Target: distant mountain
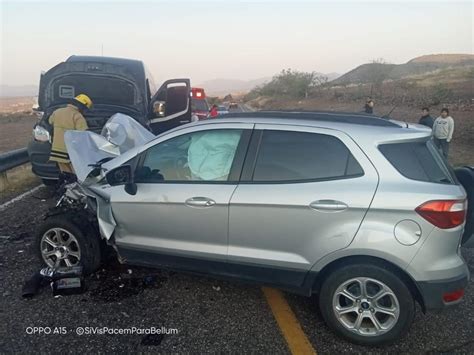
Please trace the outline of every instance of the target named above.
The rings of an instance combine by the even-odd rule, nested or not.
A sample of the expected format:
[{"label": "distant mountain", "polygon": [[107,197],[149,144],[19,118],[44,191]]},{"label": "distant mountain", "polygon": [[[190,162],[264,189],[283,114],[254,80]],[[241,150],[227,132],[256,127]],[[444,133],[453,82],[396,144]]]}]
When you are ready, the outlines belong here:
[{"label": "distant mountain", "polygon": [[[208,95],[213,95],[222,96],[231,93],[231,94],[240,93],[245,93],[251,90],[257,86],[261,85],[272,80],[272,77],[264,77],[256,79],[251,80],[227,79],[215,79],[206,81],[196,86],[204,88]],[[319,73],[317,74],[322,75],[328,77],[329,81],[333,80],[340,76],[340,74],[332,72],[327,74]]]},{"label": "distant mountain", "polygon": [[474,55],[470,54],[431,54],[429,55],[425,55],[412,59],[407,63],[442,63],[457,64],[461,64],[464,62],[474,61]]},{"label": "distant mountain", "polygon": [[232,94],[246,92],[250,91],[253,88],[266,82],[272,79],[268,77],[261,78],[252,80],[226,79],[222,78],[209,80],[195,86],[204,88],[204,89],[208,95],[213,95],[220,96],[225,95],[230,93]]},{"label": "distant mountain", "polygon": [[38,86],[34,85],[23,85],[19,86],[5,85],[0,85],[0,97],[16,97],[37,96],[38,94]]},{"label": "distant mountain", "polygon": [[341,75],[340,73],[333,72],[325,74],[320,74],[326,76],[328,79],[328,81],[332,81],[340,77]]},{"label": "distant mountain", "polygon": [[474,55],[468,54],[436,54],[417,57],[403,64],[395,64],[373,63],[363,64],[334,80],[331,83],[335,85],[362,84],[372,82],[375,75],[387,79],[396,80],[415,75],[420,75],[450,67],[469,66],[474,65]]}]

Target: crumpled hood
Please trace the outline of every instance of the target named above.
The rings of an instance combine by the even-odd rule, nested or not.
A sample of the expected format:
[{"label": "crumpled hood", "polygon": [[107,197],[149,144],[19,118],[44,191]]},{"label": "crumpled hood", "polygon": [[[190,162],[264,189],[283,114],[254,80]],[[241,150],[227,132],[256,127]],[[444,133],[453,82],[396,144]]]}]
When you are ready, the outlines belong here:
[{"label": "crumpled hood", "polygon": [[[97,168],[97,164],[102,161],[107,160],[111,160],[136,147],[139,147],[156,137],[153,134],[131,117],[120,113],[116,113],[110,118],[105,125],[100,135],[96,133],[88,131],[65,131],[65,142],[69,156],[79,182],[84,182],[92,171]],[[106,164],[110,167],[115,165],[110,161]]]}]

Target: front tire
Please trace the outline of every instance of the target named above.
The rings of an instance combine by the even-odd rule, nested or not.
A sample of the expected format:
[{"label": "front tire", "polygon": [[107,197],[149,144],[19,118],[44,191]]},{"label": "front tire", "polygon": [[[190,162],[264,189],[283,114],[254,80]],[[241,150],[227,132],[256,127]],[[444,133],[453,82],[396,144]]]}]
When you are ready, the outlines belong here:
[{"label": "front tire", "polygon": [[358,263],[341,267],[332,272],[325,280],[322,285],[319,300],[321,312],[326,322],[336,333],[352,342],[364,345],[381,345],[391,343],[403,335],[409,328],[413,320],[415,312],[414,298],[405,283],[393,272],[381,266]]},{"label": "front tire", "polygon": [[101,251],[99,238],[97,234],[92,230],[86,226],[79,227],[77,223],[75,223],[65,215],[48,218],[42,226],[38,230],[36,238],[36,248],[40,261],[44,264],[51,267],[60,266],[62,267],[82,265],[84,274],[89,274],[94,272],[99,268],[101,260]]}]

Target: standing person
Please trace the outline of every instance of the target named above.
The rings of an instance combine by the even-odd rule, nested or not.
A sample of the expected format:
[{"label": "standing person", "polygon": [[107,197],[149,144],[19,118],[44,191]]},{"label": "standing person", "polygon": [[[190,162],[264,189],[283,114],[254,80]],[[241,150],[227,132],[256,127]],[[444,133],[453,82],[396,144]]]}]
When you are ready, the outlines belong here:
[{"label": "standing person", "polygon": [[430,128],[433,128],[434,121],[435,121],[433,117],[430,115],[429,108],[427,107],[423,107],[422,110],[422,115],[419,120],[419,124],[426,126]]},{"label": "standing person", "polygon": [[65,107],[60,108],[54,111],[49,118],[49,122],[53,128],[53,138],[50,156],[50,160],[57,162],[59,168],[62,173],[74,174],[65,143],[64,136],[65,131],[70,130],[87,130],[88,126],[83,114],[85,110],[92,108],[92,101],[86,94],[77,95],[72,102]]},{"label": "standing person", "polygon": [[449,144],[452,139],[452,137],[454,130],[454,122],[453,117],[449,116],[449,112],[448,108],[443,108],[441,111],[441,115],[434,121],[433,128],[433,132],[434,142],[438,148],[442,153],[446,159],[448,158],[449,148]]},{"label": "standing person", "polygon": [[374,102],[372,99],[368,98],[364,107],[364,112],[368,114],[373,114]]},{"label": "standing person", "polygon": [[212,118],[216,118],[214,117],[218,116],[218,112],[217,110],[218,106],[214,104],[213,104],[209,112],[209,117]]}]

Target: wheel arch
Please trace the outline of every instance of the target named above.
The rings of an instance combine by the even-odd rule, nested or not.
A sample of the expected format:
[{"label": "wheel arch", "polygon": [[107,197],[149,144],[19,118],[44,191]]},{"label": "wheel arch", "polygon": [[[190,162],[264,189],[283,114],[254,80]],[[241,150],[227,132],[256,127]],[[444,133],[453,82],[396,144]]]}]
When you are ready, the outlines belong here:
[{"label": "wheel arch", "polygon": [[72,233],[72,235],[81,243],[81,248],[84,247],[81,251],[81,261],[83,267],[86,274],[94,272],[100,265],[102,257],[102,248],[103,242],[100,237],[97,229],[91,222],[84,218],[84,214],[80,211],[75,212],[74,210],[64,211],[57,210],[47,215],[42,224],[37,230],[35,240],[35,246],[40,262],[43,262],[40,244],[45,230],[56,226],[63,228]]},{"label": "wheel arch", "polygon": [[362,263],[372,265],[376,265],[389,270],[394,273],[406,284],[414,298],[418,302],[422,308],[423,312],[427,312],[424,301],[420,291],[416,283],[408,273],[395,264],[387,260],[378,257],[366,255],[358,255],[354,256],[345,256],[332,261],[323,267],[317,274],[312,284],[312,293],[319,293],[323,283],[332,272],[342,266],[353,265]]}]

